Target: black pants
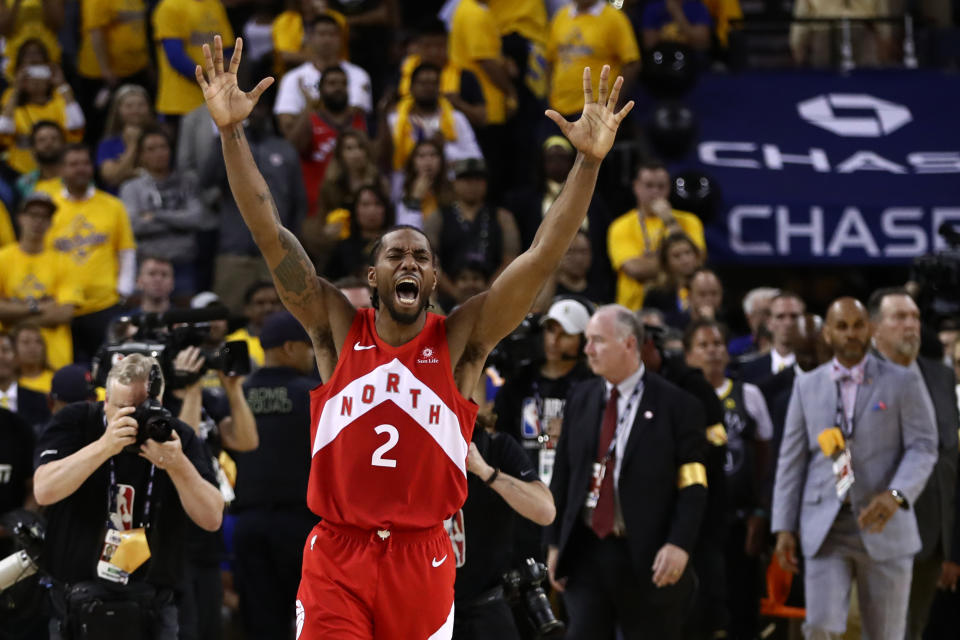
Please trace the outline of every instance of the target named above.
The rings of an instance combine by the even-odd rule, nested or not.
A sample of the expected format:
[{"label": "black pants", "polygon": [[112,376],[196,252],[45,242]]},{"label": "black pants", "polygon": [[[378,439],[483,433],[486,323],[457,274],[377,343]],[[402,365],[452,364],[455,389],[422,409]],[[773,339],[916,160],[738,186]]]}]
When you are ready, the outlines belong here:
[{"label": "black pants", "polygon": [[499,205],[503,199],[508,171],[507,165],[499,159],[508,157],[508,130],[506,124],[495,124],[475,128],[477,142],[484,156],[487,160],[487,198],[489,202]]},{"label": "black pants", "polygon": [[513,617],[511,609],[504,599],[500,598],[477,606],[471,606],[456,604],[453,635],[453,640],[521,640]]},{"label": "black pants", "polygon": [[488,159],[488,168],[491,163],[505,164],[506,174],[504,188],[508,190],[535,183],[539,174],[537,167],[541,160],[541,150],[538,144],[538,128],[530,125],[546,119],[543,115],[545,103],[536,97],[527,86],[526,77],[532,44],[527,38],[515,32],[502,36],[503,56],[513,59],[519,72],[518,76],[513,83],[517,92],[518,103],[516,112],[507,124],[507,138],[510,143],[510,151],[499,158]]},{"label": "black pants", "polygon": [[615,630],[619,629],[624,640],[681,640],[684,614],[694,590],[695,576],[689,565],[677,583],[660,589],[653,584],[651,571],[645,570],[641,576],[634,568],[626,540],[612,537],[600,540],[584,527],[580,527],[582,534],[574,541],[576,557],[569,572],[567,585],[563,595],[569,617],[566,640],[608,640],[614,637]]},{"label": "black pants", "polygon": [[188,561],[185,567],[184,579],[181,584],[181,595],[178,606],[180,632],[179,640],[221,640],[222,622],[221,612],[223,600],[223,588],[220,568],[218,565],[200,566]]},{"label": "black pants", "polygon": [[758,557],[750,557],[745,552],[746,532],[746,520],[738,519],[729,523],[725,547],[726,602],[729,615],[728,637],[732,640],[752,640],[757,637],[759,622],[759,607],[761,584],[760,562]]},{"label": "black pants", "polygon": [[926,628],[923,635],[924,640],[957,640],[957,631],[960,627],[960,591],[937,590]]},{"label": "black pants", "polygon": [[123,311],[119,305],[115,305],[102,310],[73,318],[71,325],[74,353],[74,363],[89,363],[105,341],[111,321]]},{"label": "black pants", "polygon": [[942,548],[938,546],[936,551],[927,557],[914,559],[907,623],[907,640],[921,640],[924,629],[930,616],[932,606],[937,593],[936,585],[941,573],[941,569],[944,559]]},{"label": "black pants", "polygon": [[245,510],[237,514],[233,540],[235,560],[235,579],[245,633],[248,640],[281,640],[293,638],[296,596],[300,580],[303,551],[307,535],[319,519],[305,510],[257,510]]}]

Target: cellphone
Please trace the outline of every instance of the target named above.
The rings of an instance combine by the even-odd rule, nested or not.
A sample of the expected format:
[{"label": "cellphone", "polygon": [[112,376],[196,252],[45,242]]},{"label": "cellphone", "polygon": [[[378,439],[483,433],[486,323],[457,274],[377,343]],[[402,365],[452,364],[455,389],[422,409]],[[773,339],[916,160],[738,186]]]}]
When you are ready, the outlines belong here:
[{"label": "cellphone", "polygon": [[52,76],[52,72],[49,66],[45,65],[30,65],[26,67],[26,76],[31,79],[36,79],[49,80]]}]

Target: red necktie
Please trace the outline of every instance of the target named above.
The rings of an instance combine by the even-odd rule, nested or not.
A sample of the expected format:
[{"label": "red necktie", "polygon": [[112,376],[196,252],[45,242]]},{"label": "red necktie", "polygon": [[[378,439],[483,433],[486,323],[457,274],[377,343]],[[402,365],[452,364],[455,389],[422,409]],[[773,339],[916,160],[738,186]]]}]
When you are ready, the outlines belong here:
[{"label": "red necktie", "polygon": [[[614,487],[613,480],[616,453],[614,451],[605,462],[605,471],[600,488],[597,505],[594,510],[591,525],[598,538],[603,539],[613,531],[615,506],[614,505]],[[617,404],[619,396],[618,388],[613,387],[604,412],[597,453],[597,462],[603,464],[616,432],[618,412]]]}]

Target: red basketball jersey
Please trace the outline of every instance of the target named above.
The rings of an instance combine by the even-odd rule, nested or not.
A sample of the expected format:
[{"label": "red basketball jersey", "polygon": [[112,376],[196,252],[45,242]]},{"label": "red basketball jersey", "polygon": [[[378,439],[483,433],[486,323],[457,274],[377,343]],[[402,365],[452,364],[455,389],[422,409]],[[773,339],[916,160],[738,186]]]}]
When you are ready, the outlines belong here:
[{"label": "red basketball jersey", "polygon": [[424,328],[411,342],[395,348],[380,340],[375,329],[375,309],[359,309],[353,321],[331,380],[311,392],[311,416],[312,460],[307,497],[309,509],[328,521],[367,529],[422,528],[435,526],[459,510],[467,495],[466,460],[478,406],[461,395],[453,378],[443,317],[428,312]]}]

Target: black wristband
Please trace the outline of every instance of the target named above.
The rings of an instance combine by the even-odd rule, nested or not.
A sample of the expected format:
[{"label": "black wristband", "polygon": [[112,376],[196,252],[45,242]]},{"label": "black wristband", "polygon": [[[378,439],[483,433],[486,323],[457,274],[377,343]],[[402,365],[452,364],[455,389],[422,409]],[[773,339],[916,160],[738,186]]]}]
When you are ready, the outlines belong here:
[{"label": "black wristband", "polygon": [[499,474],[500,470],[496,467],[493,472],[488,479],[485,480],[485,484],[489,486],[493,484],[496,480]]}]

